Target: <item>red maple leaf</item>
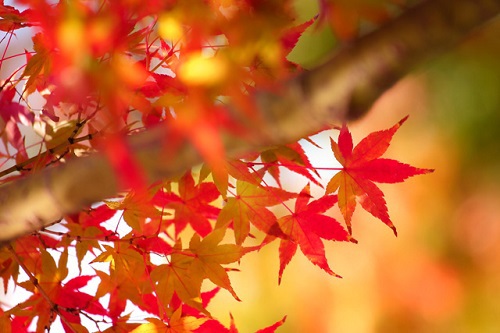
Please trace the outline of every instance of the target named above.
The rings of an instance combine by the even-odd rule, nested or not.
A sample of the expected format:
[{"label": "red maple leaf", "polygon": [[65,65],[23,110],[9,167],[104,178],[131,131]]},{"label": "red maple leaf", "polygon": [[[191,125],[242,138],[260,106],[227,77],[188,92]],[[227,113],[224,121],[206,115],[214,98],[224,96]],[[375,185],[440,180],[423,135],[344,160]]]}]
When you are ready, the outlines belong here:
[{"label": "red maple leaf", "polygon": [[286,266],[291,260],[299,246],[303,254],[313,263],[332,275],[336,275],[329,267],[325,254],[324,246],[321,238],[329,240],[344,241],[351,241],[355,242],[341,225],[333,218],[323,214],[337,202],[337,195],[327,195],[309,203],[311,197],[310,192],[310,185],[308,184],[303,189],[296,200],[294,212],[289,215],[281,217],[278,221],[279,226],[287,238],[281,240],[279,250],[280,261],[279,282],[281,281],[282,275]]},{"label": "red maple leaf", "polygon": [[14,315],[7,313],[0,308],[0,326],[1,332],[29,333],[34,333],[29,328],[33,319],[28,316],[22,316]]},{"label": "red maple leaf", "polygon": [[33,25],[29,21],[29,16],[30,10],[26,10],[22,12],[11,6],[5,5],[3,0],[0,3],[0,31],[4,31],[8,32],[24,27],[28,27]]},{"label": "red maple leaf", "polygon": [[344,168],[329,181],[326,190],[326,194],[332,193],[338,190],[339,205],[350,234],[351,232],[351,219],[356,206],[356,198],[363,208],[386,224],[397,234],[396,229],[389,217],[386,202],[382,191],[373,182],[384,183],[393,183],[402,182],[409,177],[432,172],[434,170],[417,168],[391,159],[380,158],[386,151],[390,144],[392,138],[395,133],[408,117],[406,117],[389,129],[371,133],[361,141],[354,148],[351,134],[345,125],[341,128],[338,140],[338,144],[331,139],[331,147],[336,158]]},{"label": "red maple leaf", "polygon": [[[33,293],[29,299],[19,305],[20,308],[24,308],[32,310],[38,315],[37,332],[42,331],[51,324],[54,319],[52,316],[54,311],[63,318],[62,323],[65,332],[75,332],[77,327],[81,327],[81,316],[91,314],[100,316],[104,316],[108,315],[108,311],[103,307],[98,298],[90,295],[79,290],[87,285],[88,282],[96,276],[81,275],[64,282],[68,274],[67,262],[68,258],[68,252],[64,251],[60,256],[58,266],[49,252],[45,251],[41,253],[41,271],[37,275],[37,279],[40,290],[30,281],[20,282],[20,286]],[[47,295],[57,307],[52,306],[48,303],[44,301],[40,302],[38,300],[42,299]],[[44,290],[45,296],[39,291]]]},{"label": "red maple leaf", "polygon": [[174,193],[158,192],[153,199],[153,204],[166,208],[170,208],[175,210],[175,216],[173,220],[177,233],[181,232],[189,223],[200,236],[205,236],[213,229],[208,219],[216,219],[221,209],[209,204],[218,198],[220,194],[216,187],[213,183],[203,182],[196,185],[190,171],[188,172],[179,180],[179,195]]},{"label": "red maple leaf", "polygon": [[89,210],[67,216],[66,220],[72,223],[75,223],[80,225],[84,228],[94,227],[101,231],[103,235],[107,235],[111,236],[114,232],[107,229],[103,226],[101,224],[109,220],[116,214],[116,210],[111,209],[108,205],[103,204]]},{"label": "red maple leaf", "polygon": [[255,333],[274,333],[276,330],[278,328],[284,324],[287,317],[288,316],[284,316],[283,318],[272,325],[259,330]]},{"label": "red maple leaf", "polygon": [[34,114],[22,105],[14,101],[16,93],[14,86],[10,86],[0,90],[0,121],[4,121],[0,127],[1,139],[5,144],[10,143],[18,152],[23,160],[28,158],[24,144],[24,137],[21,132],[19,125],[22,124],[30,127],[34,121]]},{"label": "red maple leaf", "polygon": [[75,245],[78,267],[81,273],[81,264],[85,256],[89,251],[93,254],[95,249],[101,249],[98,240],[100,238],[108,240],[113,240],[118,238],[114,231],[108,229],[104,226],[100,225],[109,220],[116,214],[116,210],[111,209],[106,205],[101,205],[88,211],[84,211],[77,214],[68,215],[66,218],[67,237],[61,240],[61,245],[71,244],[73,238],[69,235],[79,235],[80,237]]},{"label": "red maple leaf", "polygon": [[[175,292],[169,305],[170,308],[174,309],[182,306],[182,314],[185,315],[194,317],[199,318],[205,316],[205,314],[197,309],[189,306],[189,305],[184,304],[177,294]],[[201,293],[202,308],[207,308],[212,299],[216,296],[221,289],[221,287],[216,287],[209,291]],[[203,326],[206,324],[204,322]]]},{"label": "red maple leaf", "polygon": [[311,164],[304,150],[300,144],[297,142],[294,143],[271,148],[262,152],[260,156],[264,164],[264,168],[275,180],[281,187],[280,176],[280,166],[284,167],[307,178],[319,186],[321,185],[313,174],[313,172],[319,177],[318,173]]},{"label": "red maple leaf", "polygon": [[155,318],[145,318],[148,322],[140,325],[130,332],[131,333],[159,332],[170,333],[191,333],[198,329],[202,324],[208,320],[206,317],[202,318],[197,318],[190,316],[184,316],[182,312],[182,306],[175,310],[166,323],[165,321]]},{"label": "red maple leaf", "polygon": [[[214,319],[211,319],[207,321],[200,327],[194,332],[199,333],[238,333],[239,331],[236,326],[235,321],[232,315],[230,313],[230,327],[228,328],[224,327],[220,322]],[[257,333],[273,333],[280,327],[285,323],[286,317],[285,315],[283,318],[270,326],[263,328],[255,332]]]},{"label": "red maple leaf", "polygon": [[308,28],[316,21],[316,17],[296,26],[289,28],[281,38],[281,41],[286,54],[290,53],[296,45],[299,39],[307,28]]}]

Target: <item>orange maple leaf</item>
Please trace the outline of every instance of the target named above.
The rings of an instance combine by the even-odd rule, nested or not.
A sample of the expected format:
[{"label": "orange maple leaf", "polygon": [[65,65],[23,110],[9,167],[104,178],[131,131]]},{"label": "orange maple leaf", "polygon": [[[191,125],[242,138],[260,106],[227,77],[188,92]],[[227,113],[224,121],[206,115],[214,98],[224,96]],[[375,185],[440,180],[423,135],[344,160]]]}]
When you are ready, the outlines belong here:
[{"label": "orange maple leaf", "polygon": [[194,234],[191,240],[189,249],[182,250],[182,245],[180,241],[176,243],[167,264],[160,265],[153,270],[151,274],[151,279],[156,282],[156,293],[161,303],[165,305],[171,303],[175,292],[183,303],[207,315],[209,314],[203,304],[201,294],[201,287],[203,280],[208,279],[217,285],[227,290],[237,299],[238,299],[231,285],[225,269],[222,265],[238,261],[244,253],[241,246],[233,244],[219,244],[224,236],[225,229],[216,229],[200,241],[199,235]]},{"label": "orange maple leaf", "polygon": [[250,225],[252,224],[265,233],[271,235],[278,236],[279,232],[276,216],[267,207],[274,206],[294,197],[294,194],[281,189],[268,186],[266,187],[259,186],[238,180],[236,184],[236,194],[233,198],[228,198],[224,207],[221,211],[218,217],[216,228],[221,228],[227,226],[232,222],[235,235],[236,244],[241,244],[248,236],[250,232]]},{"label": "orange maple leaf", "polygon": [[190,316],[182,316],[182,307],[178,307],[166,323],[156,318],[147,318],[148,323],[143,324],[134,329],[131,333],[149,333],[153,332],[176,333],[188,333],[195,332],[202,324],[208,320],[208,318],[198,318]]}]

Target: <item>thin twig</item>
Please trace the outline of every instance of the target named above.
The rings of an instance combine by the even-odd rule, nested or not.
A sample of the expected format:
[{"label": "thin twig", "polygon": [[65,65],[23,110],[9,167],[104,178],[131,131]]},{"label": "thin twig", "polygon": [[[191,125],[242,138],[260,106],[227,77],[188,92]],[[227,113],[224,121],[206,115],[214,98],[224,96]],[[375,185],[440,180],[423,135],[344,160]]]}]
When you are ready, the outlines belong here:
[{"label": "thin twig", "polygon": [[47,292],[41,287],[37,278],[33,274],[27,267],[22,260],[15,251],[10,242],[7,246],[8,250],[11,252],[17,263],[23,270],[28,276],[30,280],[34,287],[36,287],[40,294],[45,300],[49,305],[51,311],[56,313],[60,318],[62,322],[64,322],[72,332],[77,333],[77,332],[72,326],[70,322],[63,316],[59,310],[60,308],[67,311],[72,313],[73,309],[69,309],[65,307],[63,307],[52,301]]},{"label": "thin twig", "polygon": [[[93,139],[100,133],[93,133],[81,137],[75,138],[70,137],[64,142],[60,144],[26,160],[4,170],[0,172],[0,177],[3,177],[13,172],[20,171],[27,171],[26,166],[36,162],[37,161],[44,158],[49,155],[54,155],[58,153],[62,152],[66,154],[71,146],[84,141]],[[55,161],[51,161],[47,164],[52,164],[56,162],[62,158],[58,157]]]}]

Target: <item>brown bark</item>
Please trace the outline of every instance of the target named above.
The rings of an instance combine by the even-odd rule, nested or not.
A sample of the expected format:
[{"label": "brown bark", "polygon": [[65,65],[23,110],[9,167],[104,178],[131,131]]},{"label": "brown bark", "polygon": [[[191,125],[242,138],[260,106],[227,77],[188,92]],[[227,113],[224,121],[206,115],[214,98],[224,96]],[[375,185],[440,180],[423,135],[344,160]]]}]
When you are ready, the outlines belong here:
[{"label": "brown bark", "polygon": [[[382,93],[422,62],[442,51],[447,50],[472,30],[500,13],[500,0],[435,0],[425,2],[411,9],[393,21],[374,32],[341,49],[327,62],[316,68],[282,84],[282,89],[277,93],[262,91],[254,95],[263,121],[253,128],[253,142],[231,138],[224,141],[228,156],[234,157],[263,146],[292,142],[321,130],[329,124],[362,116]],[[61,218],[63,214],[77,211],[92,203],[116,195],[120,189],[112,168],[104,154],[97,153],[91,156],[75,159],[63,165],[47,169],[23,179],[11,182],[0,187],[0,243],[8,241],[27,233],[35,231]],[[177,150],[175,158],[161,158],[166,129],[159,127],[128,137],[127,141],[137,160],[152,181],[178,174],[202,161],[192,146],[185,144]]]}]

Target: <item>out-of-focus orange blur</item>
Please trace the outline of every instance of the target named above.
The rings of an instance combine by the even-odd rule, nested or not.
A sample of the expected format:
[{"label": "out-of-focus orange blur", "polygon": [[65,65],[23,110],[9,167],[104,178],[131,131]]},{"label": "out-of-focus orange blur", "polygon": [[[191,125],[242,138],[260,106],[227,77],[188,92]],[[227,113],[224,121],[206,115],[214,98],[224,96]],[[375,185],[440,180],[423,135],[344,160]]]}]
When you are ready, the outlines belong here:
[{"label": "out-of-focus orange blur", "polygon": [[[278,246],[274,244],[243,258],[241,264],[242,273],[231,273],[234,288],[243,302],[235,302],[230,295],[223,295],[214,301],[211,310],[216,317],[229,319],[229,315],[217,310],[230,308],[241,332],[251,332],[277,321],[287,313],[287,322],[278,332],[364,332],[500,332],[500,61],[499,22],[493,22],[487,28],[475,33],[455,50],[403,80],[380,99],[366,117],[350,126],[355,143],[372,131],[388,128],[409,113],[410,118],[395,136],[386,156],[420,167],[436,169],[434,173],[409,179],[404,184],[380,185],[387,199],[390,215],[398,230],[397,239],[384,224],[358,209],[353,218],[353,233],[360,244],[330,243],[326,246],[327,256],[332,268],[342,279],[332,277],[312,265],[299,252],[285,271],[281,286],[277,286],[278,264]],[[334,211],[335,217],[342,222],[340,212]]]}]

